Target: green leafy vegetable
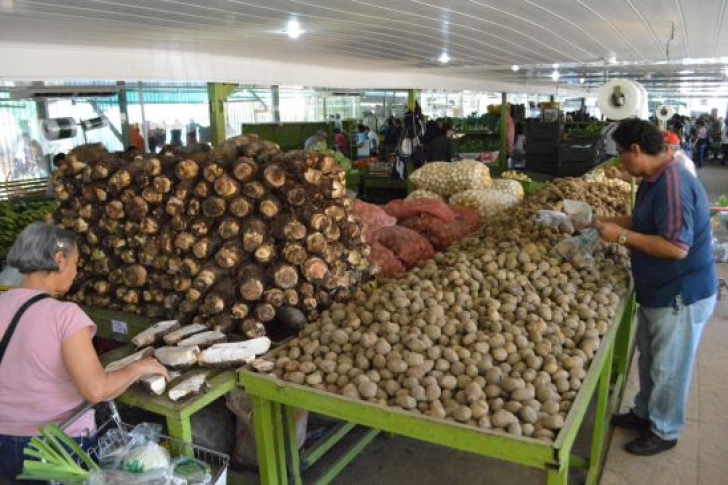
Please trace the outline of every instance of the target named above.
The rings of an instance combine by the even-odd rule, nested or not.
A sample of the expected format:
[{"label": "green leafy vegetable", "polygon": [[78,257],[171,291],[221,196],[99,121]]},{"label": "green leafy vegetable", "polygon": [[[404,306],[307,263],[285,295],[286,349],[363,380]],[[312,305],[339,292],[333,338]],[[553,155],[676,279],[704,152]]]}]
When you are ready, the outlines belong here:
[{"label": "green leafy vegetable", "polygon": [[[69,437],[56,425],[47,425],[41,429],[42,439],[38,437],[33,437],[23,452],[27,458],[23,464],[23,472],[16,478],[21,479],[52,481],[50,480],[77,483],[83,482],[88,479],[90,470],[99,470],[99,466],[87,455],[73,439]],[[77,463],[78,459],[86,468]]]}]

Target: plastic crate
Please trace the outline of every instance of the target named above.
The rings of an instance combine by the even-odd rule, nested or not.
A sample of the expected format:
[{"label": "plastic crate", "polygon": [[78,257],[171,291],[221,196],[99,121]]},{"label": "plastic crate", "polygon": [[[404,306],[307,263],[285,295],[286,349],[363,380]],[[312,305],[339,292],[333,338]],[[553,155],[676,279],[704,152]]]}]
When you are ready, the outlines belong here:
[{"label": "plastic crate", "polygon": [[525,159],[525,163],[526,171],[540,173],[557,174],[558,168],[558,160],[556,152],[545,154],[535,154],[527,151]]}]

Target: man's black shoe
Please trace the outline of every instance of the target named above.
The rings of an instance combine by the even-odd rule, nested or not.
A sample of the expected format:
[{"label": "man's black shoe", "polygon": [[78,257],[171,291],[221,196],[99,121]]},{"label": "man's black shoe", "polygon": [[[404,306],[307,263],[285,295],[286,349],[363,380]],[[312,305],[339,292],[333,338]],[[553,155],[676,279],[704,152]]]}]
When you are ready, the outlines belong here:
[{"label": "man's black shoe", "polygon": [[621,414],[617,414],[613,416],[611,422],[614,426],[622,428],[640,431],[646,431],[650,429],[650,424],[649,420],[641,418],[634,413],[632,409],[629,412]]},{"label": "man's black shoe", "polygon": [[651,456],[657,454],[675,447],[677,443],[677,439],[673,440],[664,440],[650,431],[631,441],[625,445],[625,450],[630,453],[642,456]]}]

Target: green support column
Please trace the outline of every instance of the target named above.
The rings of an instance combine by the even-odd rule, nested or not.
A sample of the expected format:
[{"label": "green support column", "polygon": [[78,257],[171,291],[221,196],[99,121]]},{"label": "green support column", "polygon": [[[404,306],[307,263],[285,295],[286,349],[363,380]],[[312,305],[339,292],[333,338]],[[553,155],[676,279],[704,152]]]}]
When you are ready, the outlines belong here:
[{"label": "green support column", "polygon": [[503,171],[507,170],[507,145],[506,110],[508,109],[507,102],[507,94],[503,91],[502,96],[501,111],[499,124],[500,130],[500,139],[499,160],[498,165],[500,170]]},{"label": "green support column", "polygon": [[419,94],[419,90],[413,89],[408,89],[408,93],[407,106],[409,109],[414,110],[415,106],[415,102],[417,101]]},{"label": "green support column", "polygon": [[119,88],[118,95],[118,100],[121,122],[121,133],[122,137],[121,141],[124,149],[125,148],[130,145],[130,128],[128,112],[128,104],[127,93],[125,87],[125,82],[121,81],[116,83]]},{"label": "green support column", "polygon": [[208,93],[210,117],[210,123],[211,141],[213,146],[220,144],[226,139],[226,129],[224,103],[229,95],[236,89],[237,85],[218,83],[208,83],[207,87]]},{"label": "green support column", "polygon": [[280,89],[278,85],[271,86],[271,97],[272,101],[273,121],[279,124],[281,123],[280,108]]}]

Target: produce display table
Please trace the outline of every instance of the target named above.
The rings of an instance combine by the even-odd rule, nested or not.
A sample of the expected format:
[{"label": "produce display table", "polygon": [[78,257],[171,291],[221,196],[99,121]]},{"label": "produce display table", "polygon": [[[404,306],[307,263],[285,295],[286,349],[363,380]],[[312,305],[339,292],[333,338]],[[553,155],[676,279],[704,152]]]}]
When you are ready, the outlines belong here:
[{"label": "produce display table", "polygon": [[[212,371],[208,376],[208,389],[201,394],[175,402],[167,398],[166,394],[155,396],[139,385],[132,386],[124,393],[115,399],[118,402],[145,410],[152,413],[165,417],[167,426],[167,434],[176,439],[191,443],[192,439],[191,416],[195,413],[231,391],[236,385],[236,375],[234,371]],[[134,349],[130,346],[125,346],[105,354],[100,358],[104,364],[121,358],[132,353]]]},{"label": "produce display table", "polygon": [[[263,485],[287,483],[289,471],[286,456],[288,450],[291,461],[291,472],[294,484],[302,484],[302,480],[296,443],[293,408],[298,408],[353,424],[357,424],[372,428],[372,436],[362,441],[366,445],[380,430],[455,449],[544,470],[549,485],[566,484],[570,468],[587,469],[587,483],[596,484],[598,480],[609,434],[610,389],[621,395],[621,386],[612,386],[612,370],[619,372],[626,368],[631,343],[627,340],[631,336],[634,311],[634,298],[630,296],[622,301],[614,323],[603,339],[599,350],[592,361],[581,388],[566,418],[564,427],[552,443],[488,430],[353,399],[280,380],[273,375],[261,374],[245,369],[239,372],[240,383],[251,396],[255,411],[254,420],[261,479]],[[572,448],[591,402],[596,396],[596,408],[590,455],[586,459],[572,454]],[[319,483],[327,483],[362,449],[363,445],[341,458],[333,473],[327,474]]]}]

